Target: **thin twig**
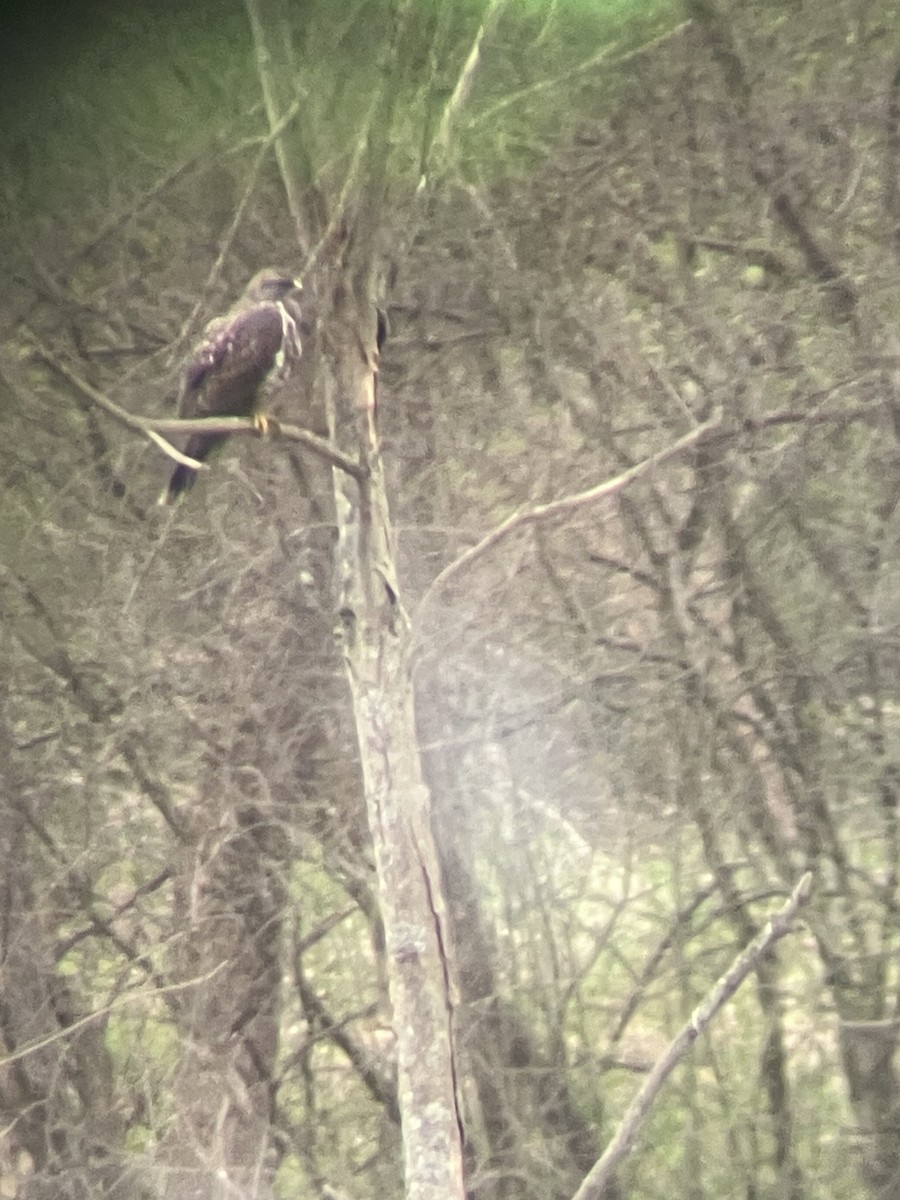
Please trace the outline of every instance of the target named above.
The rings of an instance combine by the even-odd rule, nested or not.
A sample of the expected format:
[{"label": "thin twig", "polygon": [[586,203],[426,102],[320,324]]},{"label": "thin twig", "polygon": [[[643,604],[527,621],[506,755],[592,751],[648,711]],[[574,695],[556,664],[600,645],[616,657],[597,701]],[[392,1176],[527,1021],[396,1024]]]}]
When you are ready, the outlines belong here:
[{"label": "thin twig", "polygon": [[[495,22],[505,0],[489,0],[488,9],[479,26],[471,48],[455,86],[445,106],[431,147],[428,153],[430,158],[435,151],[445,156],[449,146],[452,127],[457,115],[464,106],[473,86],[475,75],[481,61],[481,46],[487,31]],[[423,163],[422,176],[418,186],[423,188],[430,173],[427,164]]]},{"label": "thin twig", "polygon": [[615,1134],[601,1157],[588,1174],[575,1194],[572,1200],[601,1200],[604,1190],[618,1164],[631,1150],[636,1137],[665,1081],[726,1002],[735,994],[741,984],[771,947],[789,932],[799,911],[810,899],[813,875],[807,871],[800,879],[784,906],[771,916],[764,929],[753,939],[716,983],[703,1003],[695,1009],[688,1021],[658,1061],[626,1112]]},{"label": "thin twig", "polygon": [[[309,235],[302,204],[284,141],[281,135],[286,127],[284,116],[279,110],[281,105],[277,91],[271,53],[266,41],[264,23],[256,0],[244,0],[252,33],[258,75],[266,113],[280,175],[284,186],[288,209],[293,220],[298,246],[308,245]],[[299,113],[299,97],[295,97],[296,110],[294,114]],[[283,53],[290,54],[285,42]]]},{"label": "thin twig", "polygon": [[420,602],[419,612],[423,611],[449,580],[497,545],[501,541],[512,533],[527,526],[588,506],[619,492],[654,468],[675,457],[696,444],[701,438],[719,425],[722,414],[717,413],[675,442],[610,479],[585,491],[514,513],[487,534],[473,546],[447,565],[435,578]]},{"label": "thin twig", "polygon": [[231,249],[247,208],[256,190],[261,171],[270,150],[301,109],[299,97],[262,141],[247,176],[243,192],[236,207],[229,226],[222,239],[216,258],[209,271],[199,297],[182,325],[176,343],[183,343],[201,311],[206,297],[220,274]]},{"label": "thin twig", "polygon": [[632,49],[617,55],[615,53],[619,46],[618,41],[606,46],[589,58],[567,69],[558,75],[540,80],[511,93],[482,111],[469,122],[471,126],[485,125],[495,121],[498,113],[535,95],[562,86],[570,85],[574,78],[603,64],[612,69],[632,61],[639,56],[650,53],[663,43],[673,39],[689,27],[690,21],[685,21]]},{"label": "thin twig", "polygon": [[204,974],[182,982],[129,992],[117,996],[108,1004],[74,1021],[70,1025],[18,1048],[0,1059],[0,1069],[21,1060],[57,1042],[63,1041],[92,1023],[108,1016],[111,1012],[136,1001],[147,1000],[180,992],[208,983],[227,966],[227,962],[221,962]]}]

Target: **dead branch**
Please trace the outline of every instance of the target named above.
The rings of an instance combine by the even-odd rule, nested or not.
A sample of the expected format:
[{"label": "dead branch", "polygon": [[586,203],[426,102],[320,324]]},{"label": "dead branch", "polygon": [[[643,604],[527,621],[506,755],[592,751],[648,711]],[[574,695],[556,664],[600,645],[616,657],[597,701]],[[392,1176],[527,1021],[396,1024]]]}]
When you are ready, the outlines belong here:
[{"label": "dead branch", "polygon": [[658,1061],[626,1112],[615,1134],[601,1157],[588,1174],[575,1194],[572,1200],[601,1200],[606,1185],[621,1161],[631,1150],[638,1133],[667,1078],[688,1052],[701,1033],[707,1028],[716,1014],[733,995],[771,947],[789,932],[798,913],[811,897],[812,873],[806,872],[796,885],[786,903],[772,915],[764,928],[739,955],[710,991],[705,1001],[696,1008],[688,1021]]},{"label": "dead branch", "polygon": [[419,607],[420,614],[450,579],[493,548],[510,534],[529,525],[544,521],[588,506],[619,492],[654,468],[694,446],[721,422],[721,414],[716,412],[713,416],[670,445],[629,468],[617,476],[582,492],[514,513],[439,572],[423,597]]}]

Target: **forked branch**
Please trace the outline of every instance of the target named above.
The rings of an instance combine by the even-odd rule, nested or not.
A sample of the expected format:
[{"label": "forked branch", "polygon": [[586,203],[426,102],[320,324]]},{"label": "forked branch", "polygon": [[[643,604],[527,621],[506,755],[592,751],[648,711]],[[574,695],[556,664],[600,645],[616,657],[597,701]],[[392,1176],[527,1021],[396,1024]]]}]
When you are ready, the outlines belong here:
[{"label": "forked branch", "polygon": [[420,613],[430,603],[448,581],[517,530],[589,506],[622,490],[654,468],[670,460],[696,444],[720,424],[722,414],[718,412],[678,440],[612,478],[584,491],[515,512],[445,567],[432,582],[420,603]]}]

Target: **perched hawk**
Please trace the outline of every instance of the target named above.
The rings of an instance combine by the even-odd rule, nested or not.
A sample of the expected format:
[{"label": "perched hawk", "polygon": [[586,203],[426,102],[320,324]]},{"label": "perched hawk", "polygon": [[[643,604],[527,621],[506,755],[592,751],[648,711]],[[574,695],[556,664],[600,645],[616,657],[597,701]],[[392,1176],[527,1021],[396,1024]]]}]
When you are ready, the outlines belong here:
[{"label": "perched hawk", "polygon": [[[267,268],[254,276],[238,301],[224,316],[211,320],[185,366],[179,397],[179,415],[185,418],[221,416],[250,416],[256,413],[270,377],[284,377],[292,362],[300,356],[301,348],[296,319],[284,302],[301,284],[283,272]],[[160,500],[161,504],[170,503],[194,484],[198,471],[180,463],[175,469]],[[192,434],[183,452],[199,461],[205,460],[213,450],[227,439],[228,434]]]}]

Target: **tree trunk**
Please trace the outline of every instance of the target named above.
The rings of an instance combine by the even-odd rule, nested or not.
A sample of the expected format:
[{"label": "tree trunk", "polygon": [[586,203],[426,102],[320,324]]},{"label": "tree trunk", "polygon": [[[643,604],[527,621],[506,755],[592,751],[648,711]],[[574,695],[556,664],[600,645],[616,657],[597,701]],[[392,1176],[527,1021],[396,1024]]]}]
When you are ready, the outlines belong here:
[{"label": "tree trunk", "polygon": [[898,1195],[900,1184],[900,1140],[897,1135],[900,1118],[900,1090],[894,1065],[898,1036],[898,1023],[896,1019],[865,1021],[841,1021],[840,1046],[852,1104],[858,1120],[861,1172],[873,1200],[890,1200]]},{"label": "tree trunk", "polygon": [[390,991],[398,1056],[398,1090],[405,1155],[406,1194],[412,1200],[443,1200],[464,1195],[460,1120],[457,1105],[447,947],[436,855],[430,821],[430,798],[423,782],[416,735],[409,663],[410,631],[397,588],[392,534],[375,423],[376,358],[374,306],[337,290],[333,323],[336,352],[330,410],[333,440],[362,464],[359,479],[335,470],[338,542],[336,563],[340,636],[351,690],[385,932]]}]

